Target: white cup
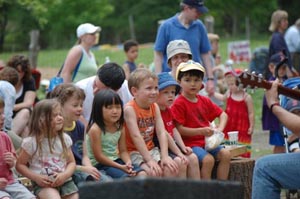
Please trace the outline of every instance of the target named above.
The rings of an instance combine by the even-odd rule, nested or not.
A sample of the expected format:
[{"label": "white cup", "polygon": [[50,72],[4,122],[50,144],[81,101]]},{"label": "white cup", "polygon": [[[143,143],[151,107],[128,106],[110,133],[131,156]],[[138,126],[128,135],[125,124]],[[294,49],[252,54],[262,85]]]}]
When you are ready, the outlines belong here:
[{"label": "white cup", "polygon": [[231,131],[229,132],[228,133],[228,134],[230,145],[237,145],[238,141],[238,133],[240,132],[236,131]]}]

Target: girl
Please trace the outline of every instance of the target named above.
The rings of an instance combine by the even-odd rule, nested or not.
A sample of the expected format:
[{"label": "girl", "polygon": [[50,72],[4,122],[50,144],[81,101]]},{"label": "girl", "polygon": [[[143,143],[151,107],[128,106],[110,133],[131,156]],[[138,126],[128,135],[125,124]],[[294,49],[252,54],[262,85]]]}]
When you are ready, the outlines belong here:
[{"label": "girl", "polygon": [[76,86],[71,83],[64,83],[55,87],[53,91],[49,95],[50,98],[56,98],[60,103],[62,107],[62,111],[64,119],[64,131],[71,137],[73,144],[71,148],[76,162],[76,171],[72,177],[74,181],[77,185],[81,182],[87,181],[98,180],[106,180],[107,178],[101,174],[95,167],[93,167],[88,157],[86,148],[85,139],[85,128],[82,122],[79,121],[79,118],[82,113],[82,108],[83,102],[85,98],[85,94],[83,90]]},{"label": "girl", "polygon": [[132,164],[126,146],[125,133],[123,127],[124,120],[123,117],[123,105],[122,101],[117,93],[109,89],[105,89],[97,93],[94,98],[91,116],[89,123],[88,140],[87,138],[89,156],[94,166],[100,170],[105,170],[106,174],[113,178],[130,177],[138,175],[139,176],[144,176],[147,174],[137,166]]},{"label": "girl", "polygon": [[242,89],[239,89],[236,85],[236,79],[235,74],[240,74],[241,70],[234,70],[236,71],[225,72],[225,80],[229,89],[224,95],[217,93],[214,94],[216,98],[225,102],[226,102],[226,108],[225,112],[228,114],[228,120],[225,128],[224,129],[225,139],[228,139],[228,131],[239,131],[239,135],[238,139],[239,143],[243,144],[247,146],[247,152],[240,156],[250,158],[251,154],[250,149],[251,151],[251,136],[253,132],[254,126],[254,114],[253,101],[251,96]]},{"label": "girl", "polygon": [[48,198],[55,199],[57,198],[78,199],[78,190],[71,177],[74,173],[76,164],[71,149],[72,141],[70,137],[63,133],[64,120],[62,116],[61,106],[57,100],[53,99],[46,99],[36,104],[32,112],[32,116],[29,122],[30,137],[25,138],[21,146],[20,156],[17,161],[16,170],[22,175],[32,180],[34,193],[41,199]]}]

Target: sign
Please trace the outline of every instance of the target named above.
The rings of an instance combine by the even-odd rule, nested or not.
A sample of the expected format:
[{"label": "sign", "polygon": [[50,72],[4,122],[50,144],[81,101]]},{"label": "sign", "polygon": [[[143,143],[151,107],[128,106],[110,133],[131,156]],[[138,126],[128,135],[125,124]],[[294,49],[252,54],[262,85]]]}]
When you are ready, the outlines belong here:
[{"label": "sign", "polygon": [[232,59],[235,63],[246,62],[250,62],[251,56],[250,42],[247,40],[243,41],[239,41],[231,42],[228,43],[228,49],[229,59]]}]

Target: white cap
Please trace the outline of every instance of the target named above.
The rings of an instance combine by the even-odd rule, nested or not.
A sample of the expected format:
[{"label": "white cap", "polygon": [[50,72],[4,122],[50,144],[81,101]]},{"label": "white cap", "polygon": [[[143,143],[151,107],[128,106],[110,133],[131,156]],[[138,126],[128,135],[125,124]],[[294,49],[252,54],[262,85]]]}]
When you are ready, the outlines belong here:
[{"label": "white cap", "polygon": [[169,62],[169,59],[173,57],[175,55],[180,53],[184,53],[189,55],[191,60],[192,56],[192,55],[189,44],[184,40],[172,40],[174,41],[170,41],[167,47],[167,59]]},{"label": "white cap", "polygon": [[92,24],[88,23],[84,23],[84,24],[79,25],[76,32],[77,34],[77,36],[79,39],[82,35],[87,34],[96,33],[94,32],[99,32],[101,31],[101,27],[99,26],[95,26]]}]

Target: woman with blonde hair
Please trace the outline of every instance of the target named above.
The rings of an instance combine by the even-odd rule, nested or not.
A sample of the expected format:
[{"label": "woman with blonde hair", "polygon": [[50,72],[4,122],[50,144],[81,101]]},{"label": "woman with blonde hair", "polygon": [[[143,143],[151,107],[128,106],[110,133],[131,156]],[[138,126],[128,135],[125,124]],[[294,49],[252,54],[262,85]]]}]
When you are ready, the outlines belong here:
[{"label": "woman with blonde hair", "polygon": [[[297,74],[296,70],[294,69],[292,64],[291,61],[291,56],[284,38],[284,33],[288,26],[288,14],[286,11],[282,10],[277,10],[275,11],[274,11],[271,17],[271,22],[269,28],[269,29],[272,33],[272,34],[269,47],[269,53],[268,60],[269,60],[271,56],[277,53],[282,52],[283,52],[288,59],[288,69],[287,73],[289,77],[294,76]],[[266,74],[266,78],[268,78],[268,80],[271,74],[267,73]],[[266,62],[269,63],[269,62],[270,61]]]}]

